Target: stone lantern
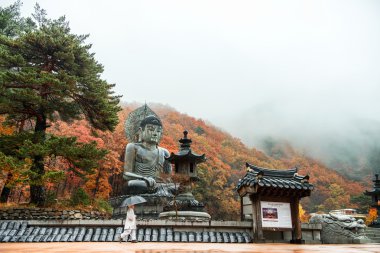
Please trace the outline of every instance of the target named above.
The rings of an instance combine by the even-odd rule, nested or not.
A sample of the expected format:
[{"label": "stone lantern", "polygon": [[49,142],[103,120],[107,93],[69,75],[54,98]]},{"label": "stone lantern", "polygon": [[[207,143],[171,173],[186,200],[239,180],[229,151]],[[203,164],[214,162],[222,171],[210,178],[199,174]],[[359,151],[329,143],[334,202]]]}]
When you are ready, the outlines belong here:
[{"label": "stone lantern", "polygon": [[204,205],[195,199],[192,193],[192,186],[193,182],[198,181],[197,165],[207,160],[204,153],[202,156],[192,152],[191,147],[192,140],[187,137],[188,131],[183,131],[184,137],[179,140],[180,148],[177,153],[173,153],[166,159],[174,165],[174,175],[172,175],[176,188],[176,193],[174,197],[164,208],[164,212],[158,216],[162,219],[174,219],[198,221],[206,221],[211,219],[210,215],[203,211]]},{"label": "stone lantern", "polygon": [[183,131],[184,137],[179,140],[180,146],[180,150],[176,154],[172,152],[170,156],[167,160],[174,164],[174,170],[175,174],[179,174],[181,175],[188,176],[192,181],[196,181],[198,179],[197,172],[197,164],[204,162],[206,159],[205,154],[201,155],[196,154],[192,152],[191,147],[192,140],[187,137],[188,131]]},{"label": "stone lantern", "polygon": [[376,227],[380,227],[380,183],[379,174],[375,174],[375,179],[373,180],[374,184],[373,189],[369,191],[365,191],[364,194],[372,197],[372,207],[374,207],[377,209],[377,213],[378,215],[377,220],[376,220],[370,225],[368,226]]}]

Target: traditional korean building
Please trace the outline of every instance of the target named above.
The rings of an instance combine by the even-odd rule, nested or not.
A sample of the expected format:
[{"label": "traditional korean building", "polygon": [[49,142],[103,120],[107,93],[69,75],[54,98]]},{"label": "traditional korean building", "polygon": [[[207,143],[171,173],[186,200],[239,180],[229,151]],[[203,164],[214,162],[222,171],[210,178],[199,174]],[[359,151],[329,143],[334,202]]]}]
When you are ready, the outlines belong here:
[{"label": "traditional korean building", "polygon": [[293,243],[303,243],[302,237],[301,224],[299,217],[299,202],[301,198],[309,196],[313,189],[313,185],[309,183],[309,176],[302,176],[297,173],[298,169],[294,168],[286,170],[276,170],[263,168],[247,163],[246,162],[247,173],[238,183],[237,190],[241,198],[241,212],[242,220],[253,220],[253,237],[255,242],[276,241],[284,241],[288,240]]}]

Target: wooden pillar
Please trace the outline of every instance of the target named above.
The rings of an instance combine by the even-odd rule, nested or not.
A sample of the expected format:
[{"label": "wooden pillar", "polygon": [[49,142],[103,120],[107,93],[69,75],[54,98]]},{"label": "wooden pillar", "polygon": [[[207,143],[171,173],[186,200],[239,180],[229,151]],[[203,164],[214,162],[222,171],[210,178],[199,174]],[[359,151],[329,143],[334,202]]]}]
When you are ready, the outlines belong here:
[{"label": "wooden pillar", "polygon": [[253,230],[252,228],[253,236],[253,240],[256,241],[257,241],[258,237],[257,235],[258,227],[257,218],[256,205],[257,205],[256,201],[256,197],[254,195],[250,195],[250,199],[252,204],[252,222]]},{"label": "wooden pillar", "polygon": [[261,197],[258,195],[251,195],[252,204],[253,232],[253,237],[255,242],[259,242],[264,241],[263,231],[262,227],[261,212],[261,205],[260,200],[261,202]]},{"label": "wooden pillar", "polygon": [[261,219],[261,205],[260,200],[261,202],[261,196],[259,195],[254,195],[256,196],[252,196],[253,210],[252,214],[253,222],[253,232],[254,239],[257,243],[258,242],[264,241],[263,226]]},{"label": "wooden pillar", "polygon": [[293,228],[292,239],[291,243],[294,243],[301,244],[305,242],[302,240],[302,236],[301,223],[299,217],[299,202],[300,198],[297,196],[295,196],[294,199],[291,200],[291,211]]},{"label": "wooden pillar", "polygon": [[296,219],[295,220],[295,224],[294,228],[295,230],[295,234],[296,240],[301,240],[302,238],[301,223],[299,217],[299,199],[297,196],[294,202],[294,210]]}]

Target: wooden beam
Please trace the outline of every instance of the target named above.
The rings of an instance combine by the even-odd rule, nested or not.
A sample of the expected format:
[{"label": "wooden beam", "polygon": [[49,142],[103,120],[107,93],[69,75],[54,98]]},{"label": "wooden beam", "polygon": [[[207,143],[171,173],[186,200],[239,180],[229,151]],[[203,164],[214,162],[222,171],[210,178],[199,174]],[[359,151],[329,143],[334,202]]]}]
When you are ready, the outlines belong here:
[{"label": "wooden beam", "polygon": [[238,192],[239,196],[243,197],[244,196],[247,194],[252,194],[257,192],[257,188],[255,187],[244,186],[242,187],[238,190]]},{"label": "wooden beam", "polygon": [[288,197],[292,196],[291,195],[291,192],[288,188],[285,192],[284,190],[283,196]]},{"label": "wooden beam", "polygon": [[256,193],[257,191],[257,187],[255,186],[253,187],[245,187],[248,194],[249,193]]},{"label": "wooden beam", "polygon": [[283,190],[277,187],[275,188],[273,188],[273,195],[277,197],[281,196],[281,192]]},{"label": "wooden beam", "polygon": [[264,187],[263,189],[262,187],[262,194],[260,195],[265,196],[272,196],[272,188],[268,187]]},{"label": "wooden beam", "polygon": [[244,197],[247,193],[246,189],[245,188],[247,187],[241,187],[238,191],[238,193],[240,197]]}]

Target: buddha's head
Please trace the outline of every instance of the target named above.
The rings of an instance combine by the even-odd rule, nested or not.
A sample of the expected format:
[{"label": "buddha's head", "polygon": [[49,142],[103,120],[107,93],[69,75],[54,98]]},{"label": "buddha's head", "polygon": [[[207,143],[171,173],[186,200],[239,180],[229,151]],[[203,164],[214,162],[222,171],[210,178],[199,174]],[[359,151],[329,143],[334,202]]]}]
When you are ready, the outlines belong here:
[{"label": "buddha's head", "polygon": [[140,136],[140,138],[142,142],[153,143],[158,144],[162,136],[163,130],[161,121],[156,117],[152,115],[145,117],[142,121],[141,121],[139,130]]}]

